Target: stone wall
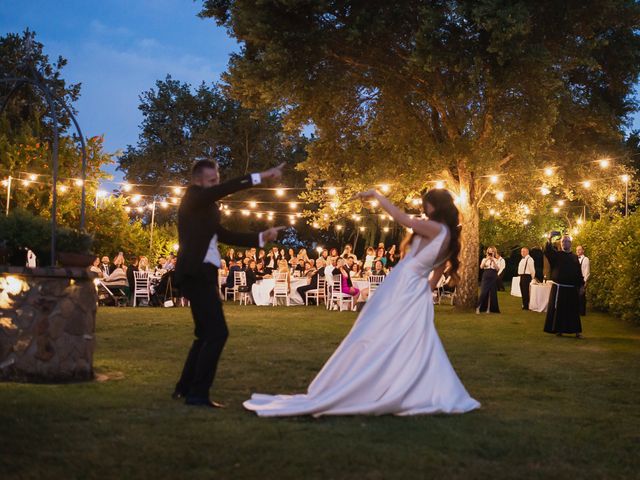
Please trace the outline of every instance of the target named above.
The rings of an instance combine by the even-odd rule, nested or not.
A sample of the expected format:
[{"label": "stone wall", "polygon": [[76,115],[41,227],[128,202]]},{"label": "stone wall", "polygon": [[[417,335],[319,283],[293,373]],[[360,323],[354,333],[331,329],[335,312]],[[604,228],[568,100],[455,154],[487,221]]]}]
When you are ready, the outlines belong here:
[{"label": "stone wall", "polygon": [[0,267],[0,380],[57,382],[66,381],[88,380],[93,378],[93,355],[95,347],[95,321],[97,296],[92,274],[81,268],[44,268]]}]

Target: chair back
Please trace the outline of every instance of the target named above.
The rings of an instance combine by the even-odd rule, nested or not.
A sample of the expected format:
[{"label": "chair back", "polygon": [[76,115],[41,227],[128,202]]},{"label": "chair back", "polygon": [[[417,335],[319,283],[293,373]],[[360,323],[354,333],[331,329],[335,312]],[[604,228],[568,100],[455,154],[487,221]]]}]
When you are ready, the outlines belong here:
[{"label": "chair back", "polygon": [[242,271],[235,271],[234,274],[234,287],[237,286],[245,286],[246,284],[246,272]]},{"label": "chair back", "polygon": [[341,292],[342,288],[342,275],[340,274],[336,274],[338,275],[333,275],[332,280],[331,288],[334,293],[336,293]]},{"label": "chair back", "polygon": [[276,272],[274,276],[275,279],[274,294],[287,294],[289,289],[288,288],[288,272]]},{"label": "chair back", "polygon": [[324,277],[322,277],[318,276],[317,285],[317,290],[320,292],[324,292],[326,287],[326,281]]},{"label": "chair back", "polygon": [[369,278],[369,283],[378,285],[382,283],[384,281],[385,277],[384,275],[370,275]]}]

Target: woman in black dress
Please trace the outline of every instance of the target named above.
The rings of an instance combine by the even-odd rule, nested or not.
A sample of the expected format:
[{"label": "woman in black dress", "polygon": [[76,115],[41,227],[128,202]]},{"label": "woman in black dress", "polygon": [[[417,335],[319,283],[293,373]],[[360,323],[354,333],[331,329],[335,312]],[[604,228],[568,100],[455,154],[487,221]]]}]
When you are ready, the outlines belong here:
[{"label": "woman in black dress", "polygon": [[482,274],[479,302],[475,313],[485,312],[489,313],[500,313],[498,302],[497,289],[497,285],[499,265],[496,256],[496,251],[495,247],[489,247],[486,252],[486,256],[482,261],[480,267]]}]

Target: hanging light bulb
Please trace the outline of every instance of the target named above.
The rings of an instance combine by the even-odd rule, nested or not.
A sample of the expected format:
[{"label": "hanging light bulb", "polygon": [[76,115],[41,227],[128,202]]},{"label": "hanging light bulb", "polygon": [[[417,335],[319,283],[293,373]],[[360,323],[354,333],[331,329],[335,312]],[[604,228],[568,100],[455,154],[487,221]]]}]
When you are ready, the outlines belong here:
[{"label": "hanging light bulb", "polygon": [[252,209],[257,207],[257,202],[255,201],[250,201],[249,203],[249,207],[252,208]]},{"label": "hanging light bulb", "polygon": [[81,187],[83,184],[84,183],[82,179],[76,179],[75,178],[74,183],[77,187]]},{"label": "hanging light bulb", "polygon": [[541,194],[544,195],[548,195],[550,193],[550,189],[548,187],[544,186],[543,185],[540,189]]},{"label": "hanging light bulb", "polygon": [[336,195],[337,193],[337,191],[335,187],[329,187],[327,191],[329,195]]},{"label": "hanging light bulb", "polygon": [[280,197],[284,196],[285,192],[284,189],[280,188],[276,189],[276,195]]},{"label": "hanging light bulb", "polygon": [[561,207],[565,205],[565,200],[561,200],[563,199],[557,201],[558,206],[562,206]]},{"label": "hanging light bulb", "polygon": [[610,165],[610,160],[606,158],[602,159],[601,159],[598,161],[599,165],[602,169],[605,169],[609,167]]},{"label": "hanging light bulb", "polygon": [[21,180],[22,185],[25,186],[29,186],[31,183],[31,181],[26,179],[22,179],[24,180]]},{"label": "hanging light bulb", "polygon": [[579,217],[577,220],[577,224],[580,225],[584,224],[583,223],[583,221],[582,217]]},{"label": "hanging light bulb", "polygon": [[[318,229],[319,228],[319,224],[317,222],[313,222],[312,225],[312,226],[314,229]],[[322,251],[320,248],[320,253]],[[321,247],[317,247],[319,248]]]},{"label": "hanging light bulb", "polygon": [[624,174],[621,176],[621,180],[625,183],[628,183],[630,179],[630,176],[628,174]]},{"label": "hanging light bulb", "polygon": [[362,233],[363,232],[365,231],[365,227],[364,226],[360,226],[359,229]]},{"label": "hanging light bulb", "polygon": [[504,202],[505,194],[505,193],[501,191],[500,191],[495,194],[497,200],[502,202],[503,200]]},{"label": "hanging light bulb", "polygon": [[126,192],[127,192],[131,191],[132,187],[130,184],[126,183],[125,182],[122,186],[122,189]]},{"label": "hanging light bulb", "polygon": [[529,219],[525,218],[523,221],[524,226],[525,225],[528,225],[530,223]]},{"label": "hanging light bulb", "polygon": [[297,209],[297,204],[298,206],[297,202],[290,202],[289,205],[290,209],[294,210]]},{"label": "hanging light bulb", "polygon": [[241,214],[244,216],[249,216],[250,214],[249,210],[243,209],[242,211],[241,209]]},{"label": "hanging light bulb", "polygon": [[380,184],[380,188],[383,193],[388,193],[390,191],[390,187],[386,184],[382,184],[381,186]]},{"label": "hanging light bulb", "polygon": [[421,200],[421,199],[416,198],[412,200],[412,205],[414,206],[418,206],[422,203]]},{"label": "hanging light bulb", "polygon": [[498,182],[498,176],[496,175],[491,175],[490,178],[490,182],[493,184],[497,184]]},{"label": "hanging light bulb", "polygon": [[323,214],[323,219],[326,220],[330,217],[329,216],[328,214]]},{"label": "hanging light bulb", "polygon": [[141,213],[145,210],[144,209],[141,205],[140,207],[137,207],[136,210],[140,213]]},{"label": "hanging light bulb", "polygon": [[615,203],[617,199],[616,200],[616,195],[612,193],[608,197],[608,201],[611,203]]},{"label": "hanging light bulb", "polygon": [[445,183],[442,181],[437,181],[435,185],[435,188],[438,189],[443,189],[445,187]]},{"label": "hanging light bulb", "polygon": [[62,193],[66,193],[68,191],[68,187],[65,185],[60,185],[58,188],[59,192]]},{"label": "hanging light bulb", "polygon": [[169,204],[169,203],[165,201],[161,201],[163,202],[160,202],[160,206],[164,209],[168,208]]},{"label": "hanging light bulb", "polygon": [[130,200],[132,203],[136,203],[140,201],[142,197],[141,196],[141,195],[136,194],[131,197]]},{"label": "hanging light bulb", "polygon": [[336,210],[338,207],[338,203],[336,202],[332,202],[331,201],[330,206],[333,210]]},{"label": "hanging light bulb", "polygon": [[256,215],[257,218],[261,218],[263,217],[263,213],[261,212],[257,212]]},{"label": "hanging light bulb", "polygon": [[178,204],[179,200],[178,198],[174,197],[173,197],[169,200],[171,200],[171,203],[176,204]]},{"label": "hanging light bulb", "polygon": [[552,176],[553,174],[553,168],[549,167],[546,167],[544,170],[544,174],[547,176]]},{"label": "hanging light bulb", "polygon": [[385,233],[389,232],[389,227],[384,227],[383,230]]},{"label": "hanging light bulb", "polygon": [[341,225],[336,225],[336,230],[342,230],[343,226]]},{"label": "hanging light bulb", "polygon": [[554,213],[558,213],[559,211],[559,207],[553,207],[553,209],[552,209]]},{"label": "hanging light bulb", "polygon": [[371,202],[370,200],[370,205],[375,208],[376,207],[377,207],[379,202],[376,200],[372,200]]},{"label": "hanging light bulb", "polygon": [[225,215],[227,216],[231,216],[231,212],[232,214],[231,210],[227,210],[229,209],[225,210],[224,211]]},{"label": "hanging light bulb", "polygon": [[591,187],[591,181],[587,180],[582,182],[583,187],[588,189],[589,188]]},{"label": "hanging light bulb", "polygon": [[496,214],[496,210],[493,208],[492,207],[489,211],[489,213],[492,217],[493,216]]},{"label": "hanging light bulb", "polygon": [[180,195],[182,191],[183,190],[179,187],[173,187],[172,190],[175,195]]}]

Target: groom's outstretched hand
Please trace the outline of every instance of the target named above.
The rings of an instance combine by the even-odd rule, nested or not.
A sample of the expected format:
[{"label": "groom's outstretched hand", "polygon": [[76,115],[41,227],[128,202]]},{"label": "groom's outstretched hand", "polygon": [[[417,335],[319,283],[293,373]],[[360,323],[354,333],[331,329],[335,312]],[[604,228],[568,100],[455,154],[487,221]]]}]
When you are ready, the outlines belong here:
[{"label": "groom's outstretched hand", "polygon": [[282,178],[283,169],[286,163],[284,162],[277,166],[260,173],[262,180],[278,180]]},{"label": "groom's outstretched hand", "polygon": [[283,226],[279,226],[277,227],[273,227],[266,230],[262,232],[262,238],[265,243],[273,241],[275,241],[277,238],[279,231],[284,229],[287,227]]}]

